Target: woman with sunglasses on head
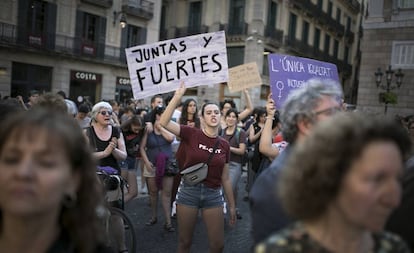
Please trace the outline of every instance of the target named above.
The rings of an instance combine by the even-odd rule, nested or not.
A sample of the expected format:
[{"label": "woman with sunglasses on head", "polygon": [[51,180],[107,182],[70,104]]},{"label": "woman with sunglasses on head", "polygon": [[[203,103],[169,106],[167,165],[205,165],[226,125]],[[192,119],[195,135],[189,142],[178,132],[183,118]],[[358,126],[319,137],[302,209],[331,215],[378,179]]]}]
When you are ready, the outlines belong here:
[{"label": "woman with sunglasses on head", "polygon": [[[125,144],[123,135],[120,129],[114,126],[112,116],[113,113],[111,104],[102,101],[94,105],[91,112],[91,126],[85,129],[84,132],[93,151],[93,155],[99,166],[107,167],[111,167],[116,170],[118,175],[121,175],[121,170],[118,162],[125,160],[127,156]],[[118,241],[119,252],[125,252],[126,248],[123,227],[124,227],[123,220],[119,217],[115,217],[117,218],[111,219],[112,227],[115,228],[115,236]],[[121,200],[110,201],[110,205],[121,208],[122,204]]]},{"label": "woman with sunglasses on head", "polygon": [[93,155],[97,159],[100,166],[108,166],[117,170],[119,175],[121,171],[118,162],[126,159],[127,155],[123,135],[119,128],[112,126],[112,108],[110,104],[106,102],[99,102],[93,106],[91,113],[91,126],[84,131],[94,152]]},{"label": "woman with sunglasses on head", "polygon": [[229,169],[228,165],[230,153],[230,147],[228,142],[219,136],[218,131],[220,124],[220,110],[218,105],[210,102],[205,103],[201,108],[202,129],[179,124],[171,120],[172,113],[184,94],[186,89],[183,82],[180,87],[176,90],[175,94],[167,107],[160,120],[161,125],[181,139],[181,142],[176,154],[179,169],[182,170],[198,163],[208,163],[208,170],[206,178],[198,184],[192,185],[187,183],[182,180],[176,197],[177,207],[177,217],[179,233],[178,249],[178,253],[190,252],[194,230],[198,215],[200,209],[204,222],[206,226],[209,243],[209,252],[213,253],[222,252],[224,248],[224,218],[223,209],[224,201],[222,189],[224,191],[230,212],[230,225],[234,225],[236,221],[235,203],[231,183],[229,176]]},{"label": "woman with sunglasses on head", "polygon": [[161,202],[163,209],[165,218],[164,229],[169,232],[174,232],[175,230],[171,223],[171,205],[170,201],[173,184],[173,175],[168,174],[166,170],[167,163],[166,162],[169,158],[173,158],[172,148],[171,144],[174,139],[174,135],[161,126],[159,122],[160,118],[163,113],[165,108],[162,106],[156,106],[151,114],[151,123],[153,127],[153,131],[146,130],[143,136],[140,146],[140,150],[141,158],[144,163],[144,176],[146,179],[150,196],[151,214],[151,218],[146,224],[148,227],[156,224],[158,220],[157,218],[158,196],[159,191],[161,191]]}]

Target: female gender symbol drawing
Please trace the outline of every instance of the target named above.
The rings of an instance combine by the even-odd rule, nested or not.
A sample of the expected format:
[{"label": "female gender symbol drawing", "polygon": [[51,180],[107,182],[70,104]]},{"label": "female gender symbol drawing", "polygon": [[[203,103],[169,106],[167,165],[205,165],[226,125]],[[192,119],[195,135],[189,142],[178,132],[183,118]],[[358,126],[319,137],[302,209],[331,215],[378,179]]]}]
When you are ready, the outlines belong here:
[{"label": "female gender symbol drawing", "polygon": [[277,81],[276,86],[278,90],[279,88],[279,93],[278,98],[280,99],[282,97],[281,93],[284,87],[284,83],[281,81]]}]

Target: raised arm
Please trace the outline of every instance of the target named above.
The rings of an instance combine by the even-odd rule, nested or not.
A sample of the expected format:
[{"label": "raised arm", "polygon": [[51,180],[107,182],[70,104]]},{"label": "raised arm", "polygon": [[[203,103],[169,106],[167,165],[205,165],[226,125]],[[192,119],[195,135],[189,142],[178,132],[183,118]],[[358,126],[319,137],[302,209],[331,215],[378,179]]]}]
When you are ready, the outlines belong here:
[{"label": "raised arm", "polygon": [[161,126],[162,126],[169,131],[179,137],[180,131],[180,125],[172,120],[171,119],[171,118],[176,107],[181,100],[182,97],[186,90],[184,83],[185,82],[181,82],[180,86],[176,91],[173,97],[170,101],[164,112],[163,112],[161,116],[160,121]]},{"label": "raised arm", "polygon": [[246,101],[246,108],[242,111],[239,114],[239,120],[241,121],[249,116],[250,116],[253,111],[253,105],[251,99],[251,98],[247,89],[244,89],[243,91],[245,95]]},{"label": "raised arm", "polygon": [[272,160],[279,154],[279,150],[273,146],[272,145],[272,126],[276,109],[271,94],[269,94],[266,105],[266,109],[267,113],[266,119],[260,139],[259,150],[260,152],[271,160]]}]

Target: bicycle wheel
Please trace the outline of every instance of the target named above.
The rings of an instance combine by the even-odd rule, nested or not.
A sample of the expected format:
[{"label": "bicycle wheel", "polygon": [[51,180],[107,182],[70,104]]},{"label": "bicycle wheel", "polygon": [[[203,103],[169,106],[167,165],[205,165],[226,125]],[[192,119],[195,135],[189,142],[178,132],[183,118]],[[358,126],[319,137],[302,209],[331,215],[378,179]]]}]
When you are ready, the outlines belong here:
[{"label": "bicycle wheel", "polygon": [[136,233],[132,223],[130,219],[124,211],[118,208],[114,207],[108,207],[111,214],[110,221],[110,226],[108,230],[109,238],[111,245],[111,247],[117,251],[128,249],[128,253],[137,253],[137,248]]}]

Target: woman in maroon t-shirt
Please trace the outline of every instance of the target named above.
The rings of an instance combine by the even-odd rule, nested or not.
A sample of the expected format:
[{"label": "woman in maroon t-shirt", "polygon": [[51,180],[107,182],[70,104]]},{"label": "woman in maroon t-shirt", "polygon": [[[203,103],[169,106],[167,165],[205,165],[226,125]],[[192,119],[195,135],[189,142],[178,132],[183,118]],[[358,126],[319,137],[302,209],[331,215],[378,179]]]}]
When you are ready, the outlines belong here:
[{"label": "woman in maroon t-shirt", "polygon": [[[236,221],[235,203],[231,183],[229,176],[229,169],[228,165],[230,153],[230,148],[229,143],[218,135],[218,131],[220,123],[220,110],[217,104],[209,103],[204,104],[201,110],[201,119],[203,120],[202,129],[195,128],[179,124],[171,120],[172,113],[183,95],[186,89],[182,82],[160,119],[160,124],[168,130],[180,138],[181,142],[176,154],[176,157],[180,170],[201,162],[207,162],[211,152],[215,151],[209,164],[208,173],[206,179],[200,183],[192,186],[182,180],[176,197],[177,207],[177,215],[179,239],[177,252],[189,252],[191,247],[193,234],[199,210],[201,210],[203,219],[206,226],[208,235],[210,252],[222,252],[224,245],[224,219],[223,208],[224,200],[222,190],[224,191],[229,208],[230,220],[229,218],[230,225],[234,225]],[[213,148],[218,141],[217,149]]]}]

